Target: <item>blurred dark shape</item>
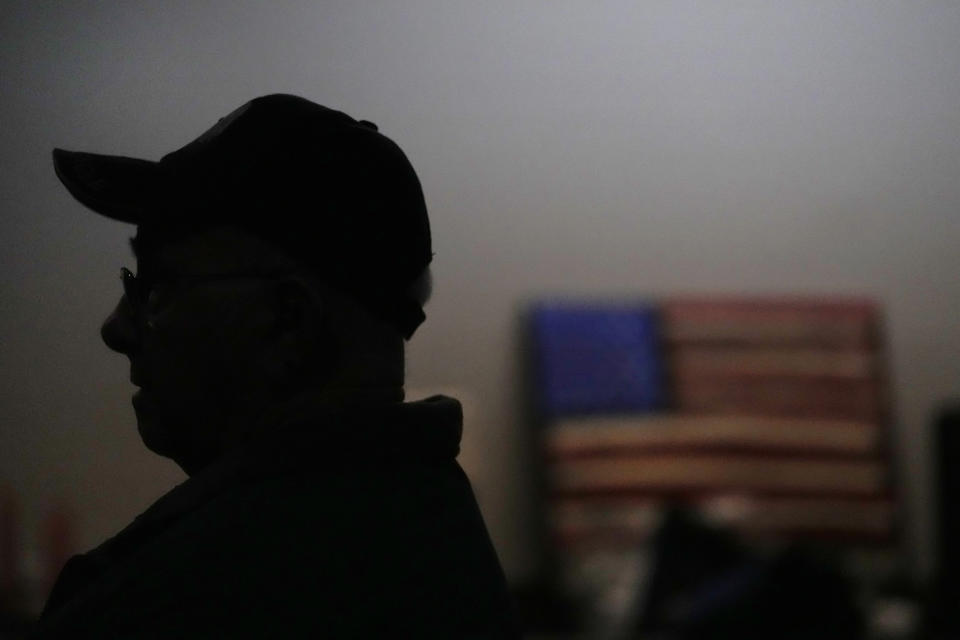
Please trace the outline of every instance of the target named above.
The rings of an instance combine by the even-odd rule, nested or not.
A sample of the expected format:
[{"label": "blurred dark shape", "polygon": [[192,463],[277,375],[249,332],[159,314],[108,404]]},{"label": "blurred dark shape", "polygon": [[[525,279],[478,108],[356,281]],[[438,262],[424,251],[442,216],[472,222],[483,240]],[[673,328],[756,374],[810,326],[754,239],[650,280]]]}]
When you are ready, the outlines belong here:
[{"label": "blurred dark shape", "polygon": [[563,590],[555,580],[550,581],[542,579],[517,586],[511,592],[518,614],[519,626],[525,634],[566,634],[583,632],[587,616],[582,602]]},{"label": "blurred dark shape", "polygon": [[934,573],[932,588],[927,600],[924,618],[924,637],[934,639],[960,638],[960,550],[960,403],[953,402],[942,407],[934,418],[933,431],[935,458],[935,475],[937,499],[936,527],[938,563]]},{"label": "blurred dark shape", "polygon": [[708,527],[689,512],[677,509],[670,511],[654,542],[655,556],[653,572],[647,595],[641,606],[639,629],[643,637],[708,640],[725,638],[750,639],[833,639],[854,640],[865,637],[865,620],[857,605],[853,588],[837,566],[827,558],[799,545],[793,545],[770,555],[751,550],[729,532]]},{"label": "blurred dark shape", "polygon": [[935,468],[938,499],[937,520],[937,545],[939,561],[937,575],[938,586],[942,591],[956,594],[960,593],[960,404],[943,407],[936,419],[934,427],[934,440],[937,459]]}]

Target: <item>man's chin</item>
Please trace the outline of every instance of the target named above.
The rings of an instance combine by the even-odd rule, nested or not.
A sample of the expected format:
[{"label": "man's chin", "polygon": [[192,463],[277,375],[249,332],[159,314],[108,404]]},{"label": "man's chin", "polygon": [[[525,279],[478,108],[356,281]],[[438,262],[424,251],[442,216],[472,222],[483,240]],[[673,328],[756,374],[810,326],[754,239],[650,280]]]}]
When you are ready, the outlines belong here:
[{"label": "man's chin", "polygon": [[155,454],[172,460],[180,466],[190,476],[202,468],[215,457],[215,449],[198,437],[196,425],[185,419],[172,419],[162,413],[152,397],[142,391],[135,394],[134,401],[138,432],[146,448]]},{"label": "man's chin", "polygon": [[164,419],[159,413],[156,405],[147,393],[141,390],[134,394],[133,401],[137,423],[137,429],[141,439],[148,450],[160,456],[172,459],[183,466],[180,462],[184,447],[170,427],[170,421]]},{"label": "man's chin", "polygon": [[149,450],[159,454],[165,455],[156,450],[157,447],[164,448],[164,442],[163,431],[158,425],[157,407],[148,392],[142,389],[134,393],[132,400],[137,422],[138,431],[142,440]]},{"label": "man's chin", "polygon": [[176,459],[178,447],[168,431],[158,424],[152,417],[146,416],[141,416],[138,412],[137,421],[137,427],[140,437],[147,449],[156,454],[165,457]]}]

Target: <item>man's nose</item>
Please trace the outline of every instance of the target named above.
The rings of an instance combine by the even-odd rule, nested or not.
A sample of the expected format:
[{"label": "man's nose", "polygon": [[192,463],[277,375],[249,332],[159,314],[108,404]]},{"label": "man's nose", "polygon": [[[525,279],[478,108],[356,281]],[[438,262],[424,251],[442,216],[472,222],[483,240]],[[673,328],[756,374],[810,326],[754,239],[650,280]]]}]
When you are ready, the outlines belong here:
[{"label": "man's nose", "polygon": [[134,351],[138,343],[139,336],[133,311],[126,299],[122,296],[117,305],[104,322],[101,328],[101,336],[105,344],[112,350],[126,354]]}]

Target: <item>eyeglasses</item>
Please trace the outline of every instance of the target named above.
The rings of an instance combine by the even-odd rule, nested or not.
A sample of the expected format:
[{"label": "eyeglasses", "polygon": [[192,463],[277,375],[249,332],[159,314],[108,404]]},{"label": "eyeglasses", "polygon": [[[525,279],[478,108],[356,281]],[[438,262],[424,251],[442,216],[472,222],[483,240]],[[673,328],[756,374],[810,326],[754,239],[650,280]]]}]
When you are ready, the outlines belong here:
[{"label": "eyeglasses", "polygon": [[148,294],[148,287],[143,286],[143,281],[139,279],[135,274],[125,267],[121,267],[121,279],[125,296],[128,302],[136,308],[142,307],[146,302],[146,297]]},{"label": "eyeglasses", "polygon": [[[138,318],[142,318],[148,330],[154,328],[153,322],[145,317],[149,296],[155,285],[153,281],[139,277],[126,267],[122,267],[120,275],[123,287],[124,295],[133,308]],[[270,273],[231,273],[209,274],[177,274],[169,279],[170,282],[239,279],[269,279],[294,274],[293,269]],[[168,278],[164,278],[165,283]]]}]

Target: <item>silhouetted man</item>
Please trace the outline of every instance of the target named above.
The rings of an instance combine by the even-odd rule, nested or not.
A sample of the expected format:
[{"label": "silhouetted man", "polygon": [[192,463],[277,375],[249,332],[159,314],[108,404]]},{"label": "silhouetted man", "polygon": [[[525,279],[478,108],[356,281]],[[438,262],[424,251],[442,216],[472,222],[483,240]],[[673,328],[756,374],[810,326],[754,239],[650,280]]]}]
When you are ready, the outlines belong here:
[{"label": "silhouetted man", "polygon": [[122,271],[124,294],[101,330],[107,346],[129,357],[139,435],[150,450],[175,460],[189,476],[111,540],[67,562],[38,624],[37,637],[168,638],[178,637],[483,638],[514,637],[504,578],[467,479],[456,462],[461,430],[460,404],[445,396],[404,403],[404,344],[424,319],[422,306],[429,295],[431,246],[427,213],[418,179],[402,151],[371,124],[291,95],[270,95],[247,102],[193,142],[157,161],[55,150],[56,174],[78,201],[104,216],[138,225],[132,243],[138,272]]}]

